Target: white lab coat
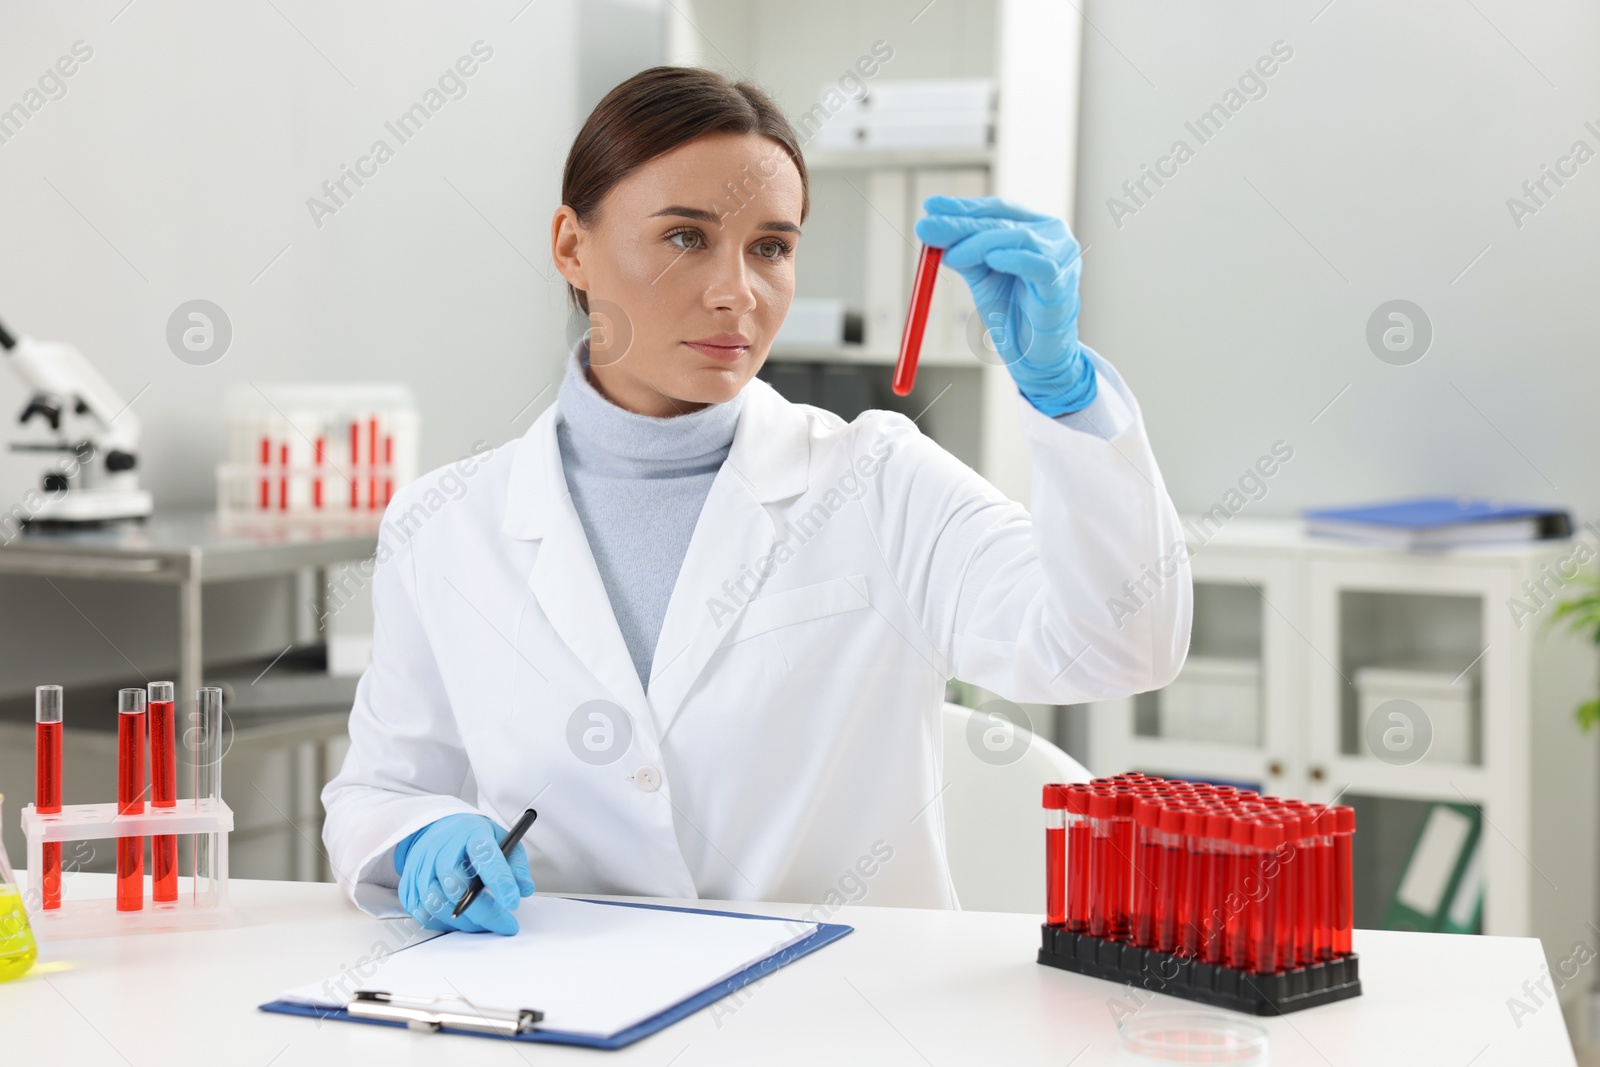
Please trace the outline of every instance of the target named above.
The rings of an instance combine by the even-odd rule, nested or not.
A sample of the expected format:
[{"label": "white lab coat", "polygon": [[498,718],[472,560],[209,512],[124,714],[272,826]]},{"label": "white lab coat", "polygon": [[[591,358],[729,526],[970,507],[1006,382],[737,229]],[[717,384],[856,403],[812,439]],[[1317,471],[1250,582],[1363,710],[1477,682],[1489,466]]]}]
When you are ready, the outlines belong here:
[{"label": "white lab coat", "polygon": [[530,803],[540,814],[525,843],[533,876],[541,890],[816,903],[843,897],[878,905],[957,907],[943,835],[940,706],[951,675],[1018,702],[1073,703],[1151,691],[1174,678],[1188,649],[1193,591],[1182,533],[1132,396],[1111,366],[1094,354],[1102,386],[1121,396],[1128,426],[1110,440],[1059,423],[1017,398],[1034,470],[1032,515],[926,437],[904,415],[872,410],[849,423],[751,380],[729,456],[713,481],[669,602],[647,689],[640,684],[564,481],[552,403],[523,436],[465,466],[447,465],[402,489],[387,508],[372,583],[375,645],[350,717],[351,748],[340,772],[324,789],[325,841],[336,878],[363,911],[400,917],[392,846],[436,818],[476,811],[508,827]]}]

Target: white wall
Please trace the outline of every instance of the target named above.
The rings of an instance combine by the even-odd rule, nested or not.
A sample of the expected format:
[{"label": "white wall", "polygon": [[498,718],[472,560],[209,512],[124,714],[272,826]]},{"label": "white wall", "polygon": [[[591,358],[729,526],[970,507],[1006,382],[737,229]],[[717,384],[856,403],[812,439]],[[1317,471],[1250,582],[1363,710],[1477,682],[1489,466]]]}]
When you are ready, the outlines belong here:
[{"label": "white wall", "polygon": [[[147,0],[53,6],[10,0],[0,6],[0,108],[10,107],[79,39],[93,49],[59,99],[48,102],[0,150],[0,318],[16,331],[76,343],[123,394],[144,420],[143,477],[159,509],[211,506],[223,441],[219,398],[235,382],[399,379],[413,387],[422,408],[424,469],[465,454],[480,437],[494,444],[520,434],[555,393],[527,406],[559,373],[565,342],[564,289],[548,258],[548,226],[559,199],[560,170],[578,121],[575,0],[490,3],[217,3]],[[0,690],[21,691],[42,680],[126,673],[128,665],[41,581],[0,580]],[[146,670],[170,663],[172,600],[165,590],[91,589],[75,583],[72,594],[108,638]],[[193,367],[174,358],[163,339],[168,316],[178,304],[199,296],[219,303],[234,324],[232,349],[216,364]],[[481,39],[494,54],[407,144],[383,129]],[[336,214],[315,225],[305,201],[382,137],[396,152]],[[212,649],[237,655],[281,650],[286,611],[248,612]],[[9,508],[39,476],[33,463],[0,457],[0,503]],[[0,423],[9,427],[26,394],[14,377],[0,371]],[[20,615],[37,608],[48,613],[49,625],[29,626]]]},{"label": "white wall", "polygon": [[[1592,45],[1600,36],[1600,7],[1570,0],[1528,6],[1494,0],[1462,4],[1309,0],[1231,4],[1092,0],[1087,11],[1077,224],[1085,246],[1081,334],[1125,371],[1142,403],[1166,480],[1181,509],[1207,509],[1279,438],[1296,450],[1252,513],[1287,514],[1302,506],[1441,491],[1554,501],[1593,515],[1600,507],[1600,483],[1591,474],[1600,428],[1594,413],[1600,366],[1593,357],[1600,226],[1600,158],[1590,162],[1518,229],[1505,202],[1580,139],[1600,153],[1600,81]],[[1105,202],[1179,138],[1199,144],[1185,128],[1280,38],[1295,52],[1270,79],[1266,97],[1249,102],[1119,229]],[[1394,297],[1424,308],[1436,331],[1431,351],[1413,366],[1391,366],[1374,357],[1363,336],[1369,314]]]}]

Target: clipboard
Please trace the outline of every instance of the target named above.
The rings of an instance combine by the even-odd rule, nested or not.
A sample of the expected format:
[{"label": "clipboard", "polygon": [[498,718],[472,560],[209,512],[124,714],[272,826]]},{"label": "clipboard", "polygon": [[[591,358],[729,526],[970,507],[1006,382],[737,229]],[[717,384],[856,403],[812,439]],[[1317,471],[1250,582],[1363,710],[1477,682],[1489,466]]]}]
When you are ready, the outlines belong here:
[{"label": "clipboard", "polygon": [[[259,1005],[259,1010],[326,1020],[352,1022],[526,1042],[560,1044],[601,1049],[619,1049],[670,1026],[738,990],[764,978],[784,966],[853,932],[853,926],[818,922],[814,933],[750,964],[747,968],[625,1029],[606,1036],[540,1028],[543,1017],[537,1006],[491,1012],[471,1007],[466,1013],[448,1004],[415,1000],[378,990],[361,990],[346,1008],[333,1009],[281,999]],[[775,923],[793,921],[782,917],[629,902],[571,898],[598,905],[717,916]]]}]

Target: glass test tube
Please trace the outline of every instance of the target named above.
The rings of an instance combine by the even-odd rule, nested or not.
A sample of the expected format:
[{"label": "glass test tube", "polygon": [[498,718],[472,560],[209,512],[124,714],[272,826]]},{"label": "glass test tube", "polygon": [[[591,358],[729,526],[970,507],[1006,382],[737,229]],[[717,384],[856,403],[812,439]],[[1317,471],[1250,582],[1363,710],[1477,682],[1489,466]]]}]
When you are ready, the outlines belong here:
[{"label": "glass test tube", "polygon": [[1208,875],[1202,887],[1202,957],[1206,963],[1222,965],[1225,959],[1224,936],[1224,913],[1231,846],[1229,839],[1231,821],[1229,815],[1218,806],[1209,812],[1206,819],[1206,846],[1209,853]]},{"label": "glass test tube", "polygon": [[1330,961],[1333,957],[1333,892],[1332,837],[1336,828],[1338,816],[1334,808],[1324,806],[1320,812],[1317,821],[1317,835],[1314,848],[1315,890],[1315,912],[1314,954],[1317,961]]},{"label": "glass test tube", "polygon": [[1155,934],[1154,946],[1159,952],[1170,953],[1177,948],[1179,933],[1179,897],[1185,876],[1186,856],[1183,845],[1183,832],[1187,816],[1177,800],[1171,800],[1162,806],[1157,839],[1160,848],[1159,871],[1159,891],[1156,899],[1154,920]]},{"label": "glass test tube", "polygon": [[1085,933],[1089,930],[1090,901],[1092,892],[1088,811],[1091,791],[1087,785],[1073,784],[1067,791],[1066,825],[1067,845],[1067,884],[1066,917],[1067,929],[1077,933]]},{"label": "glass test tube", "polygon": [[[214,687],[199,688],[186,737],[192,762],[194,799],[197,809],[215,808],[221,797],[220,775],[222,754],[222,689]],[[196,834],[193,852],[193,885],[194,903],[204,907],[219,903],[219,833]]]},{"label": "glass test tube", "polygon": [[1353,951],[1353,837],[1356,827],[1355,809],[1341,804],[1333,809],[1336,814],[1335,830],[1332,836],[1333,955],[1337,958],[1348,955]]},{"label": "glass test tube", "polygon": [[[153,682],[148,685],[147,709],[150,744],[151,804],[159,809],[176,807],[176,764],[174,746],[174,685],[170,682]],[[156,902],[175,902],[178,897],[178,851],[176,835],[160,835],[151,837],[152,900]]]},{"label": "glass test tube", "polygon": [[1226,964],[1232,969],[1249,970],[1251,954],[1251,933],[1254,920],[1255,902],[1252,895],[1259,890],[1254,878],[1254,824],[1247,812],[1242,812],[1232,821],[1230,838],[1233,848],[1230,866],[1230,898],[1237,906],[1230,909],[1227,920],[1226,945]]},{"label": "glass test tube", "polygon": [[[145,776],[146,693],[144,689],[126,688],[118,691],[118,788],[117,811],[119,815],[142,814],[144,810]],[[143,910],[144,838],[140,836],[118,836],[117,841],[117,885],[116,906],[119,911]]]},{"label": "glass test tube", "polygon": [[1315,844],[1319,814],[1308,805],[1301,803],[1293,808],[1299,819],[1298,838],[1293,844],[1294,854],[1293,859],[1295,890],[1294,946],[1295,966],[1303,967],[1311,965],[1315,960],[1315,901],[1316,897]]},{"label": "glass test tube", "polygon": [[1052,926],[1064,926],[1066,922],[1066,786],[1059,784],[1046,784],[1043,788],[1043,804],[1045,811],[1046,861],[1046,923]]},{"label": "glass test tube", "polygon": [[1298,813],[1290,808],[1280,808],[1277,820],[1283,831],[1284,840],[1274,851],[1277,868],[1276,876],[1279,901],[1275,953],[1279,969],[1286,970],[1297,966],[1296,958],[1298,937],[1297,930],[1299,907],[1300,865],[1296,862],[1301,821]]},{"label": "glass test tube", "polygon": [[1130,931],[1130,922],[1134,848],[1133,795],[1125,786],[1115,793],[1116,807],[1112,822],[1112,861],[1115,880],[1112,892],[1112,905],[1110,912],[1114,932],[1111,936],[1119,940],[1126,939]]},{"label": "glass test tube", "polygon": [[1155,932],[1154,923],[1155,903],[1160,887],[1160,862],[1161,848],[1158,840],[1161,805],[1159,795],[1136,796],[1134,807],[1134,817],[1136,832],[1133,907],[1130,923],[1130,934],[1134,944],[1146,948],[1153,947]]},{"label": "glass test tube", "polygon": [[1205,886],[1211,877],[1211,857],[1208,842],[1205,837],[1209,812],[1205,809],[1193,809],[1185,813],[1184,828],[1184,846],[1186,854],[1184,883],[1181,888],[1179,949],[1183,958],[1199,958],[1203,953],[1203,933],[1205,918],[1204,900]]},{"label": "glass test tube", "polygon": [[1281,823],[1265,819],[1253,820],[1254,875],[1259,897],[1254,903],[1251,934],[1252,948],[1250,969],[1257,973],[1270,973],[1283,969],[1279,954],[1279,915],[1282,905],[1279,878],[1281,867],[1278,861],[1277,852],[1284,839],[1284,829]]},{"label": "glass test tube", "polygon": [[1116,796],[1108,791],[1091,793],[1089,808],[1091,888],[1089,933],[1092,937],[1114,939],[1122,933],[1115,927],[1114,902],[1116,890],[1115,845],[1113,837],[1113,823],[1116,812]]},{"label": "glass test tube", "polygon": [[[36,687],[36,785],[35,808],[38,813],[60,813],[62,806],[62,737],[64,713],[63,688],[58,685],[44,685]],[[58,909],[61,903],[61,842],[45,842],[42,847],[41,901],[44,909]]]}]

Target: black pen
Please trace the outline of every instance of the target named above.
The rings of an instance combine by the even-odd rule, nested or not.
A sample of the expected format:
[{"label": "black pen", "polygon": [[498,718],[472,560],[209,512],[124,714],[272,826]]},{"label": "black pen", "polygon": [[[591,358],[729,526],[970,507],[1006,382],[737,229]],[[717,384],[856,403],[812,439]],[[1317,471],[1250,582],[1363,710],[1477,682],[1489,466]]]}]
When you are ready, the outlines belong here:
[{"label": "black pen", "polygon": [[[507,858],[520,841],[537,817],[536,809],[528,808],[520,817],[500,844],[501,854]],[[481,875],[475,875],[470,886],[460,899],[452,913],[453,918],[460,917],[485,887]]]}]

